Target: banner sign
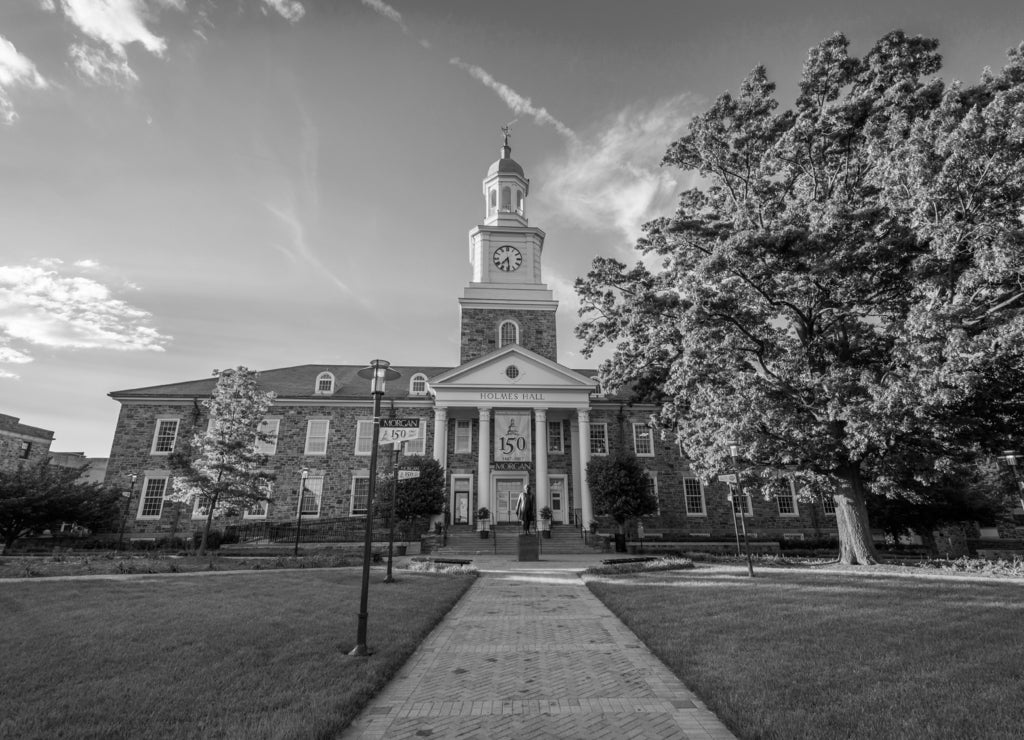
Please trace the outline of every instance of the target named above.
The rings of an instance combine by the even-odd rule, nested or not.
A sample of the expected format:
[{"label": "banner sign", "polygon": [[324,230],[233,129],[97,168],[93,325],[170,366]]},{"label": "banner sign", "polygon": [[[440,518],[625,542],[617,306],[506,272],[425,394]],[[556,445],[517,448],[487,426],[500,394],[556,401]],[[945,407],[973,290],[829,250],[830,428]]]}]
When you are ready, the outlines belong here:
[{"label": "banner sign", "polygon": [[408,479],[412,479],[420,477],[420,470],[415,470],[402,469],[398,471],[398,479],[399,481]]},{"label": "banner sign", "polygon": [[420,419],[381,419],[378,440],[380,445],[395,444],[419,439],[421,435]]},{"label": "banner sign", "polygon": [[531,447],[531,414],[527,412],[511,412],[497,411],[495,415],[495,439],[494,462],[528,462],[532,460]]}]

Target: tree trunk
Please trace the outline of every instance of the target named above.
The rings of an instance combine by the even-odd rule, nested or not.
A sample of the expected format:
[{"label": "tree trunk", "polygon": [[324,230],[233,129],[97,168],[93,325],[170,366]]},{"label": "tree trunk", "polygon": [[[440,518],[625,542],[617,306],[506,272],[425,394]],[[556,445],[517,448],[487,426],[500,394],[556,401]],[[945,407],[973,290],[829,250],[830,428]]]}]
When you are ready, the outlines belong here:
[{"label": "tree trunk", "polygon": [[834,495],[840,548],[840,562],[846,564],[874,565],[878,563],[873,541],[870,531],[865,501],[863,482],[859,468],[855,463],[841,473],[843,479]]},{"label": "tree trunk", "polygon": [[206,555],[208,535],[211,528],[215,505],[216,505],[216,497],[210,501],[206,520],[202,535],[199,553],[197,555],[201,557]]}]

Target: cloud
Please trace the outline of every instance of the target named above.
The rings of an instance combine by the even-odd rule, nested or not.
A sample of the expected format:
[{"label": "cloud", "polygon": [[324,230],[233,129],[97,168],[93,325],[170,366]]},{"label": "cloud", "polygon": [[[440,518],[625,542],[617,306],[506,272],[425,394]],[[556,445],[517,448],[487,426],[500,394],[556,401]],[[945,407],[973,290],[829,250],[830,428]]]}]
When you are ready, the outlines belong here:
[{"label": "cloud", "polygon": [[314,250],[307,241],[305,225],[292,205],[282,207],[269,204],[265,204],[266,209],[273,215],[284,228],[289,238],[286,244],[277,243],[273,245],[284,254],[293,262],[302,262],[312,267],[318,272],[326,276],[340,289],[345,293],[351,293],[350,288],[327,268],[316,254]]},{"label": "cloud", "polygon": [[38,265],[0,266],[0,344],[0,362],[21,363],[32,360],[27,353],[9,346],[12,341],[54,348],[93,349],[97,348],[124,351],[162,351],[171,337],[162,334],[150,326],[151,315],[113,296],[106,286],[89,278],[66,274]]},{"label": "cloud", "polygon": [[40,75],[32,61],[17,51],[14,45],[4,37],[0,35],[0,124],[10,125],[16,120],[17,116],[9,95],[10,90],[16,88],[43,89],[49,86],[47,81]]},{"label": "cloud", "polygon": [[73,262],[74,266],[84,269],[95,269],[99,267],[99,263],[97,261],[90,259],[84,259]]},{"label": "cloud", "polygon": [[634,104],[611,116],[586,136],[570,145],[564,156],[546,163],[543,178],[543,194],[539,201],[583,227],[599,230],[614,226],[632,243],[640,234],[640,225],[671,208],[681,187],[673,171],[659,167],[662,157],[669,144],[685,132],[686,125],[700,105],[700,100],[688,93],[658,101],[649,107]]},{"label": "cloud", "polygon": [[305,9],[302,3],[297,0],[263,0],[264,6],[273,10],[290,22],[295,23],[299,21],[305,14]]},{"label": "cloud", "polygon": [[521,95],[510,87],[496,80],[485,70],[479,66],[467,64],[457,57],[450,59],[450,63],[466,71],[472,76],[497,93],[500,97],[511,110],[520,115],[525,114],[533,117],[536,123],[542,125],[547,124],[552,126],[561,134],[573,142],[577,141],[577,136],[573,130],[557,119],[550,115],[546,109],[535,107],[530,99]]},{"label": "cloud", "polygon": [[119,87],[126,87],[138,81],[138,77],[128,64],[126,57],[120,56],[114,51],[81,43],[74,43],[69,48],[69,55],[75,68],[88,80],[97,84]]}]

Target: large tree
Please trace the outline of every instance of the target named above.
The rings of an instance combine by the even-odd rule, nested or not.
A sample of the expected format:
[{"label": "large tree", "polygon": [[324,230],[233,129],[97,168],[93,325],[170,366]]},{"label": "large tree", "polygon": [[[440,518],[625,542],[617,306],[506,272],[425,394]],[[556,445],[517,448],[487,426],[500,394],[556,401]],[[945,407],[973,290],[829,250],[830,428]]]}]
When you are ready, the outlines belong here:
[{"label": "large tree", "polygon": [[843,562],[875,562],[865,502],[869,487],[895,498],[912,493],[907,477],[923,485],[946,478],[956,465],[1007,444],[1024,417],[1024,301],[1022,212],[1024,183],[1024,45],[1010,52],[1007,68],[968,88],[940,81],[938,42],[894,31],[881,39],[860,59],[849,54],[847,38],[838,33],[810,50],[793,108],[781,112],[764,67],[754,68],[735,97],[727,93],[691,122],[689,133],[669,147],[663,164],[699,173],[704,185],[682,193],[676,216],[647,223],[638,247],[645,259],[631,268],[612,259],[597,258],[587,278],[577,281],[582,320],[577,330],[588,353],[609,342],[615,353],[602,367],[602,383],[612,389],[627,383],[663,403],[661,418],[706,477],[725,466],[726,440],[739,439],[751,472],[794,467],[804,495],[834,495]]},{"label": "large tree", "polygon": [[168,499],[197,505],[206,514],[199,554],[205,554],[213,517],[231,512],[241,512],[252,506],[265,505],[270,498],[274,476],[266,470],[267,456],[259,451],[261,443],[272,441],[261,426],[267,412],[273,403],[276,394],[260,389],[257,372],[241,367],[218,371],[218,380],[211,397],[201,402],[209,411],[209,425],[205,431],[196,433],[186,451],[171,458],[175,476]]},{"label": "large tree", "polygon": [[17,539],[32,532],[59,528],[62,522],[71,522],[93,529],[116,523],[120,497],[118,493],[106,490],[98,483],[86,483],[79,480],[84,470],[51,465],[47,458],[34,463],[5,469],[0,468],[0,535],[6,552]]},{"label": "large tree", "polygon": [[586,466],[586,476],[596,514],[611,516],[619,526],[620,533],[624,533],[627,521],[658,513],[658,503],[653,491],[653,482],[636,456],[624,451],[618,451],[609,456],[593,457]]}]

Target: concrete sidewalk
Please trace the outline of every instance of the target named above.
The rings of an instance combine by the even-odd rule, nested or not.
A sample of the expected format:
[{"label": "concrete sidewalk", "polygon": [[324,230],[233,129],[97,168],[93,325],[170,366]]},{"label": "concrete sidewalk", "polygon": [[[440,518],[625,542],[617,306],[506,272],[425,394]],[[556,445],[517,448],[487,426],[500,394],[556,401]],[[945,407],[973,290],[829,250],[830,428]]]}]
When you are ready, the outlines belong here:
[{"label": "concrete sidewalk", "polygon": [[429,636],[392,681],[357,718],[342,738],[575,738],[591,740],[629,738],[733,738],[732,734],[585,586],[576,574],[595,558],[572,557],[537,563],[520,563],[494,557],[474,560],[483,574],[451,612]]}]

